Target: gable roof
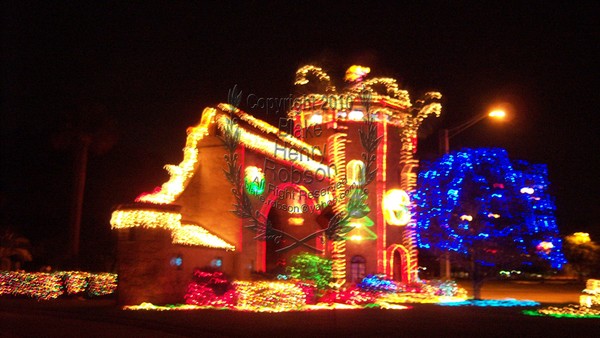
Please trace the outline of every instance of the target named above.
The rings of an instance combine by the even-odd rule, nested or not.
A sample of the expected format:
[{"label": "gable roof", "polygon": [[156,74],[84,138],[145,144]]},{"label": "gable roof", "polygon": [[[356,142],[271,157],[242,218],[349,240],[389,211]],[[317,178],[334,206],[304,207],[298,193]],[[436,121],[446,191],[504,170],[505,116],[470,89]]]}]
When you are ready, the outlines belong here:
[{"label": "gable roof", "polygon": [[[188,128],[187,133],[186,145],[183,150],[184,156],[179,165],[165,165],[165,169],[169,172],[169,180],[153,191],[140,194],[135,201],[156,204],[172,204],[185,189],[199,166],[198,145],[203,138],[210,134],[211,126],[215,124],[222,130],[232,118],[238,118],[251,127],[247,128],[238,125],[240,133],[240,144],[247,148],[279,161],[286,162],[285,155],[293,151],[306,156],[306,160],[300,161],[288,162],[304,169],[314,171],[322,169],[329,173],[334,170],[311,157],[315,155],[322,157],[321,150],[289,134],[282,131],[266,122],[256,118],[228,104],[219,104],[217,109],[213,108],[205,108],[199,124],[193,127]],[[272,151],[276,144],[285,150],[280,153]],[[252,132],[251,128],[257,129],[259,133]],[[283,141],[280,145],[277,140]]]}]

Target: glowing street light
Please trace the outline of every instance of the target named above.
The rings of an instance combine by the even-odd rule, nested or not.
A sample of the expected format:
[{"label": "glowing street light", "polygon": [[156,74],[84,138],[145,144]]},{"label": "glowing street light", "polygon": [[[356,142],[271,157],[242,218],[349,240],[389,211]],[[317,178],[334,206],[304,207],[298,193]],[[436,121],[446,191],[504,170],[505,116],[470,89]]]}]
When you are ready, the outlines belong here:
[{"label": "glowing street light", "polygon": [[490,117],[498,119],[504,119],[506,116],[506,112],[503,110],[501,109],[497,109],[492,111],[487,115]]},{"label": "glowing street light", "polygon": [[449,153],[449,139],[461,133],[472,126],[488,117],[497,120],[504,120],[507,115],[506,111],[503,109],[495,109],[491,111],[483,114],[478,115],[450,129],[442,129],[440,132],[440,151],[441,155]]},{"label": "glowing street light", "polygon": [[576,245],[580,245],[585,244],[591,242],[591,239],[589,233],[580,232],[576,232],[571,235],[567,236],[566,237],[565,239],[569,242]]}]

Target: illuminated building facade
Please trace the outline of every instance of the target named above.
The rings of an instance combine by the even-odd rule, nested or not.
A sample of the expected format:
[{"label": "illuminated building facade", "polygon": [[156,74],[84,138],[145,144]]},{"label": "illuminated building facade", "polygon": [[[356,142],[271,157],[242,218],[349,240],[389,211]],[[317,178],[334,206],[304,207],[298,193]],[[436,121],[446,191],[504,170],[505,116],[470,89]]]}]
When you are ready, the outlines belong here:
[{"label": "illuminated building facade", "polygon": [[[430,92],[412,103],[407,91],[400,89],[393,78],[365,79],[370,68],[354,66],[347,70],[345,90],[338,92],[327,74],[317,67],[306,66],[297,70],[296,86],[305,93],[289,101],[288,115],[280,118],[276,127],[237,109],[241,93],[230,92],[229,103],[204,109],[199,125],[189,128],[181,164],[165,166],[171,178],[155,191],[140,195],[133,204],[119,206],[112,216],[111,225],[119,234],[119,296],[122,303],[135,304],[145,301],[163,303],[180,301],[193,268],[211,265],[239,280],[251,279],[253,273],[281,273],[289,257],[300,252],[310,252],[333,260],[333,286],[338,287],[347,282],[355,282],[370,273],[381,273],[407,283],[417,279],[417,255],[415,225],[410,197],[415,189],[418,163],[414,158],[417,130],[426,117],[441,114],[440,93]],[[308,92],[307,88],[319,88],[314,92]]]}]

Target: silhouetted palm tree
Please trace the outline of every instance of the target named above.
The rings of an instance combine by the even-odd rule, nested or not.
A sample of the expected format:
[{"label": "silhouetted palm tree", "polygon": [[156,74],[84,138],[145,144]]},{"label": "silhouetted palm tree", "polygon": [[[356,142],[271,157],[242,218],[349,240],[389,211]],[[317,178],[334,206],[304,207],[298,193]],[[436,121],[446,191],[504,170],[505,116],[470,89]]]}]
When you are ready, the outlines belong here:
[{"label": "silhouetted palm tree", "polygon": [[74,154],[74,186],[73,201],[70,216],[70,248],[69,253],[72,259],[77,259],[79,252],[81,221],[88,160],[90,152],[97,154],[104,154],[113,147],[117,141],[118,137],[115,120],[107,113],[105,107],[100,105],[85,106],[64,113],[59,130],[53,135],[53,143],[56,148],[71,150]]},{"label": "silhouetted palm tree", "polygon": [[19,270],[21,267],[21,263],[32,261],[32,256],[30,252],[30,244],[29,240],[10,229],[7,228],[0,230],[0,270]]}]

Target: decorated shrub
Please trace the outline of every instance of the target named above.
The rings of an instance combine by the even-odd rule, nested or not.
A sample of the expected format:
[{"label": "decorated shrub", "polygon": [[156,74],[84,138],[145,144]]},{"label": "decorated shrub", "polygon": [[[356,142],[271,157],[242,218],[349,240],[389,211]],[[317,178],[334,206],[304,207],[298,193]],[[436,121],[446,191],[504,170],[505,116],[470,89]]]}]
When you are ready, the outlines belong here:
[{"label": "decorated shrub", "polygon": [[6,295],[15,296],[24,296],[33,298],[39,300],[45,300],[54,299],[64,295],[86,295],[90,297],[104,296],[113,294],[117,287],[117,275],[112,273],[101,273],[97,274],[79,271],[59,271],[50,273],[44,272],[32,272],[32,273],[13,271],[0,272],[0,296]]},{"label": "decorated shrub", "polygon": [[318,289],[325,289],[329,287],[332,271],[332,261],[309,253],[302,253],[292,257],[289,266],[286,268],[288,273],[291,278],[306,281],[312,281]]},{"label": "decorated shrub", "polygon": [[295,310],[300,310],[306,303],[306,294],[301,286],[297,283],[290,282],[258,281],[249,282],[243,281],[236,281],[234,284],[236,288],[238,296],[237,308],[241,310],[263,312],[261,311],[273,312],[277,312]]},{"label": "decorated shrub", "polygon": [[233,306],[236,302],[236,294],[235,289],[227,276],[223,272],[210,269],[196,269],[193,274],[193,280],[189,285],[185,296],[184,297],[187,304],[206,306]]},{"label": "decorated shrub", "polygon": [[398,290],[398,286],[397,283],[390,279],[386,276],[382,274],[378,274],[374,275],[369,275],[364,278],[357,286],[359,288],[364,291],[385,292],[394,292]]}]

